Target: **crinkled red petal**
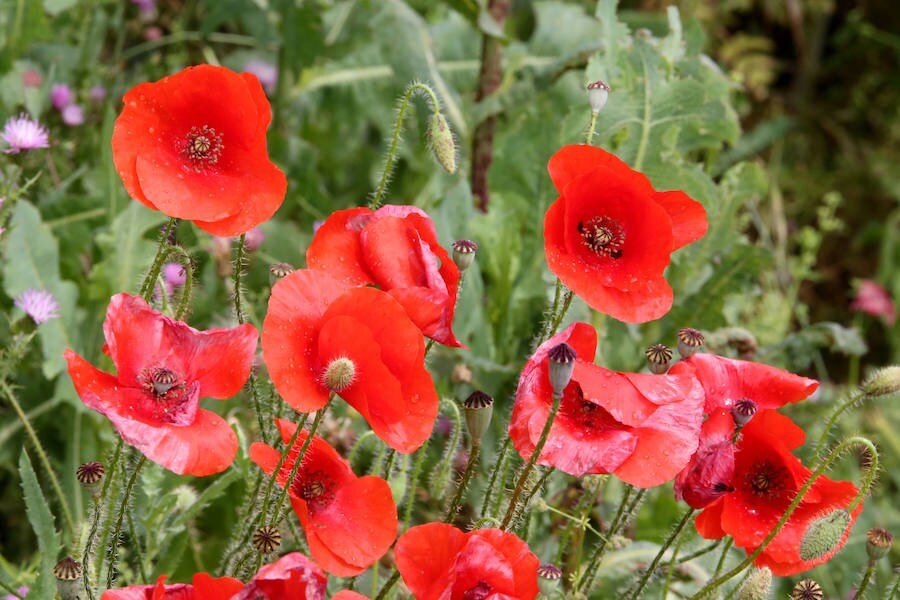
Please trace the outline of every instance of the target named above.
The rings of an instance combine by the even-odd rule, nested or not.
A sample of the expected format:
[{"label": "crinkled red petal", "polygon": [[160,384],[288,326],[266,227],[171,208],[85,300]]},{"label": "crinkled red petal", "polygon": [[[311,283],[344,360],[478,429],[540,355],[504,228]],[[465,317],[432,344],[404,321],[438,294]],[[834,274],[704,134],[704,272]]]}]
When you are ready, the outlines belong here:
[{"label": "crinkled red petal", "polygon": [[374,278],[365,265],[360,238],[361,231],[372,218],[373,212],[366,208],[353,208],[333,212],[318,229],[306,252],[306,260],[309,268],[325,271],[330,275],[342,281],[348,286],[375,284]]}]

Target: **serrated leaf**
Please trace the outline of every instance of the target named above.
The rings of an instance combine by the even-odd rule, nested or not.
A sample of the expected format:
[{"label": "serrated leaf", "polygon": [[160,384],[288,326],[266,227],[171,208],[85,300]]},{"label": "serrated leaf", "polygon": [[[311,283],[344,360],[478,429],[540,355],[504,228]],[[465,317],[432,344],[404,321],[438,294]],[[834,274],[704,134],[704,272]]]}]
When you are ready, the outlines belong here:
[{"label": "serrated leaf", "polygon": [[60,546],[59,536],[55,529],[53,516],[50,511],[27,453],[23,449],[19,459],[19,470],[28,519],[37,537],[40,560],[40,568],[36,579],[30,588],[27,597],[41,600],[53,597],[55,588],[53,571]]},{"label": "serrated leaf", "polygon": [[97,236],[96,240],[103,253],[104,258],[96,264],[91,274],[91,278],[94,282],[101,283],[108,292],[129,291],[136,292],[144,271],[150,264],[156,252],[156,243],[144,237],[145,232],[160,225],[166,219],[160,213],[152,210],[137,202],[132,201],[114,220],[109,230]]},{"label": "serrated leaf", "polygon": [[74,283],[60,279],[58,242],[49,229],[42,221],[39,211],[27,201],[19,201],[14,208],[7,243],[14,259],[7,260],[3,268],[4,290],[11,299],[30,288],[50,291],[59,303],[59,318],[52,319],[37,327],[44,358],[42,369],[45,377],[52,380],[65,366],[63,355],[64,349],[77,347],[77,324],[76,305],[78,290]]}]

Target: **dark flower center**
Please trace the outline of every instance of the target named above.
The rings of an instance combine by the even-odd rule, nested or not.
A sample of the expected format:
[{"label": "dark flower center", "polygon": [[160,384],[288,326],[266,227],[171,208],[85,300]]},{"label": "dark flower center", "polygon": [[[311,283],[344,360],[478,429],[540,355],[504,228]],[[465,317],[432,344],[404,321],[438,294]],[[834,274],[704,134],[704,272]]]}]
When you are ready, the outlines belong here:
[{"label": "dark flower center", "polygon": [[625,231],[617,221],[605,216],[592,217],[588,222],[579,222],[577,228],[583,239],[583,243],[593,252],[599,255],[617,259],[621,257],[625,239]]},{"label": "dark flower center", "polygon": [[175,424],[185,425],[193,422],[196,415],[197,402],[191,402],[197,387],[197,383],[189,384],[184,381],[184,377],[172,369],[157,364],[143,368],[137,376],[137,382],[146,394],[146,400],[141,403],[141,410],[149,416],[155,419]]},{"label": "dark flower center", "polygon": [[222,135],[218,133],[211,127],[205,125],[199,128],[194,126],[186,135],[182,153],[188,160],[194,171],[201,172],[207,167],[216,164],[221,156],[224,147]]},{"label": "dark flower center", "polygon": [[621,427],[619,423],[612,417],[608,411],[601,406],[586,399],[580,385],[576,381],[576,385],[568,387],[561,404],[560,412],[567,417],[586,429],[598,433]]},{"label": "dark flower center", "polygon": [[476,585],[464,592],[461,600],[483,600],[489,596],[493,590],[493,587],[488,583],[480,579]]},{"label": "dark flower center", "polygon": [[301,488],[300,495],[303,499],[308,501],[319,497],[323,495],[325,491],[325,487],[321,481],[315,480],[303,484]]},{"label": "dark flower center", "polygon": [[[328,507],[334,499],[337,486],[337,482],[327,473],[321,470],[309,471],[301,466],[291,487],[293,495],[307,501],[307,508],[311,514]],[[287,476],[290,472],[291,466],[285,464],[283,473]],[[309,460],[309,454],[303,461]]]},{"label": "dark flower center", "polygon": [[142,370],[138,377],[139,381],[144,389],[155,396],[158,399],[163,399],[169,392],[174,390],[183,389],[185,385],[180,379],[177,373],[166,367],[160,366],[156,366],[151,368],[146,368]]},{"label": "dark flower center", "polygon": [[772,498],[779,496],[780,492],[784,490],[786,482],[786,474],[783,469],[776,466],[768,462],[763,462],[754,464],[752,469],[745,476],[745,478],[748,490],[759,497]]}]

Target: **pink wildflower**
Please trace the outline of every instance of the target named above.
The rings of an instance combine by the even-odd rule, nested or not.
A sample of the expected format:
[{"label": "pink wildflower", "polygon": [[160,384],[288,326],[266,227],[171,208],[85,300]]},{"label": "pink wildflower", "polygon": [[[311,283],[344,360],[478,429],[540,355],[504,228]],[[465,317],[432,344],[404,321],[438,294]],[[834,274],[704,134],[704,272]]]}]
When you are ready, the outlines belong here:
[{"label": "pink wildflower", "polygon": [[17,117],[10,117],[6,122],[1,137],[10,147],[4,151],[9,154],[15,154],[25,150],[49,147],[48,131],[37,121],[31,119],[23,112]]},{"label": "pink wildflower", "polygon": [[895,306],[890,295],[886,289],[874,281],[866,279],[861,281],[856,296],[851,305],[852,309],[863,312],[876,317],[881,317],[888,326],[893,326],[896,321],[897,316]]},{"label": "pink wildflower", "polygon": [[59,316],[59,305],[52,293],[45,290],[29,289],[15,297],[14,302],[15,306],[27,314],[35,323],[39,325]]}]

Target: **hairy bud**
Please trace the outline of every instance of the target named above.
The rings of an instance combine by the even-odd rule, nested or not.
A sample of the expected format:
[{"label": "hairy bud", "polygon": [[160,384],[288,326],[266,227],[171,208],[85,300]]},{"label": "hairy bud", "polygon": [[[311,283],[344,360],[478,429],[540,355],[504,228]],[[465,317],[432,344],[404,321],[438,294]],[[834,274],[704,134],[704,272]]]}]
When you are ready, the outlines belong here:
[{"label": "hairy bud", "polygon": [[768,597],[772,582],[772,573],[769,567],[763,567],[754,571],[742,586],[738,595],[738,600],[764,600]]},{"label": "hairy bud", "polygon": [[452,174],[456,172],[456,148],[454,138],[447,121],[443,114],[439,112],[434,114],[430,122],[427,132],[430,147],[434,157],[438,163],[447,173]]},{"label": "hairy bud", "polygon": [[843,509],[838,509],[812,522],[802,537],[799,549],[800,558],[805,561],[815,560],[835,550],[840,544],[844,534],[851,521],[851,516],[849,512]]}]

